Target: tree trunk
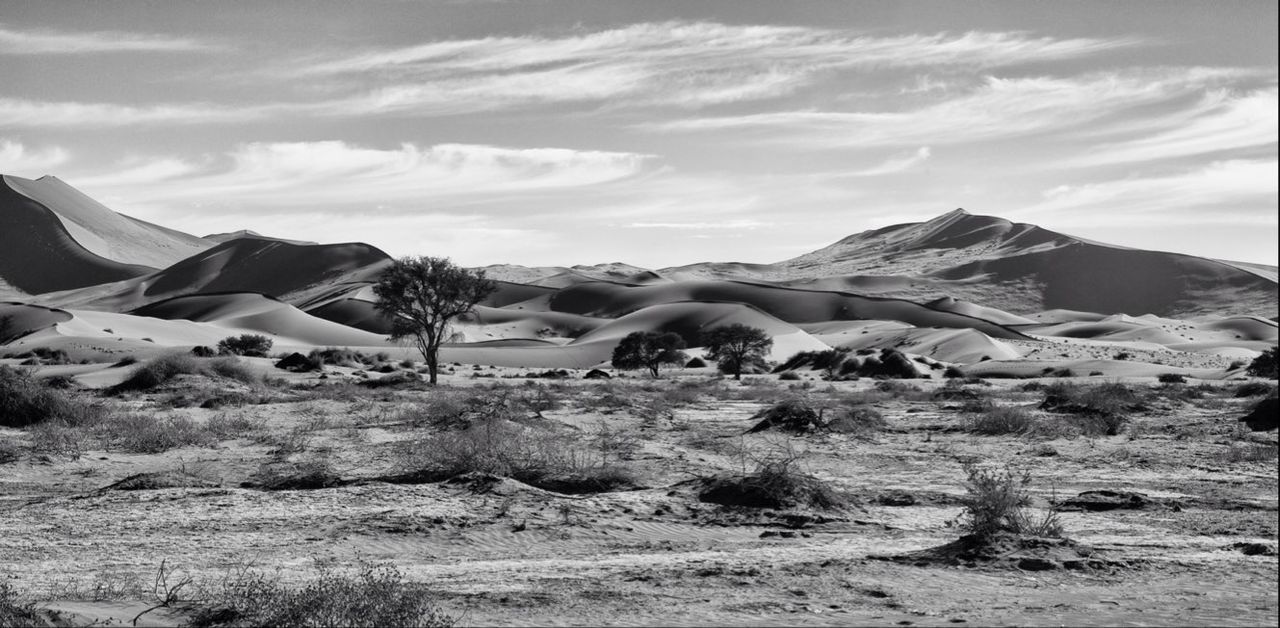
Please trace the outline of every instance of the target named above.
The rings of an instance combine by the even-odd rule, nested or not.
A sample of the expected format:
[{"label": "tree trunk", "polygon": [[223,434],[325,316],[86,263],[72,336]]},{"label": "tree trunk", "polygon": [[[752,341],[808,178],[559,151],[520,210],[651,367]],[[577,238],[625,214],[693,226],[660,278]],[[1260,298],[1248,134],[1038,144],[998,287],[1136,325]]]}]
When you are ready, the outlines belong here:
[{"label": "tree trunk", "polygon": [[438,378],[438,348],[427,357],[427,364],[429,372],[429,384],[433,386],[437,384]]}]

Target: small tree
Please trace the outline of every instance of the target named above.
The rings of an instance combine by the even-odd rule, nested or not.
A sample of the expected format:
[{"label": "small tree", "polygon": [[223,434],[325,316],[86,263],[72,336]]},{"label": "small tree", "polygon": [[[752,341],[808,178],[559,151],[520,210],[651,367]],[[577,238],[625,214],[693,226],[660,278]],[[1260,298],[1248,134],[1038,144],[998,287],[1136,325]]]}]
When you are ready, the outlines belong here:
[{"label": "small tree", "polygon": [[447,337],[446,333],[450,320],[473,311],[473,307],[497,289],[497,284],[486,278],[484,271],[473,271],[457,266],[447,258],[425,257],[403,257],[383,272],[373,290],[378,299],[376,309],[391,320],[391,336],[392,340],[413,339],[428,368],[430,384],[436,384],[439,366],[438,355],[440,347]]},{"label": "small tree", "polygon": [[664,364],[682,364],[689,358],[682,350],[687,345],[679,335],[669,332],[664,333],[644,331],[638,331],[626,335],[613,351],[611,364],[620,369],[632,369],[647,368],[653,377],[659,377],[659,367]]},{"label": "small tree", "polygon": [[254,334],[244,334],[239,336],[225,338],[218,343],[217,348],[219,353],[225,355],[235,355],[251,357],[266,357],[273,346],[273,341],[266,336]]},{"label": "small tree", "polygon": [[743,367],[748,364],[763,361],[765,355],[772,347],[773,341],[763,329],[736,323],[714,328],[703,333],[701,340],[706,349],[708,357],[718,363],[722,371],[733,374],[736,380],[740,380]]}]

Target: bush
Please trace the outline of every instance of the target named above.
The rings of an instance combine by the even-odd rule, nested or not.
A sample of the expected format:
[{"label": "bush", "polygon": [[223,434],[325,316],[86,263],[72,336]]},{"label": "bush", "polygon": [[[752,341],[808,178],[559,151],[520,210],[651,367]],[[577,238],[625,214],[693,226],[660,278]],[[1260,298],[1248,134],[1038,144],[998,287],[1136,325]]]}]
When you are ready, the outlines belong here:
[{"label": "bush", "polygon": [[826,421],[824,428],[829,431],[837,433],[854,434],[863,434],[884,429],[888,425],[882,414],[870,406],[862,405],[854,405],[854,406],[837,409],[833,417]]},{"label": "bush", "polygon": [[0,426],[23,427],[53,420],[59,420],[71,425],[79,425],[92,422],[104,415],[101,406],[90,405],[80,401],[35,379],[28,371],[0,366]]},{"label": "bush", "polygon": [[622,467],[608,462],[605,455],[588,451],[569,439],[545,430],[525,427],[506,420],[493,418],[474,422],[466,429],[438,434],[405,445],[402,450],[401,466],[406,475],[413,476],[422,481],[438,481],[461,475],[475,473],[507,477],[541,488],[563,492],[599,492],[634,485],[634,477]]},{"label": "bush", "polygon": [[36,607],[34,603],[23,599],[17,590],[8,582],[0,579],[0,626],[29,626],[42,625]]},{"label": "bush", "polygon": [[796,454],[789,452],[785,454],[772,456],[760,461],[753,473],[737,476],[723,476],[704,479],[704,487],[699,494],[700,501],[728,506],[756,508],[786,509],[800,507],[809,507],[821,509],[838,509],[847,504],[847,498],[823,481],[802,471]]},{"label": "bush", "polygon": [[123,382],[111,388],[111,392],[138,391],[152,390],[181,375],[201,375],[211,377],[221,377],[251,384],[261,383],[261,377],[234,358],[208,359],[199,359],[187,354],[178,353],[161,356],[135,369]]},{"label": "bush", "polygon": [[964,507],[962,523],[967,532],[980,538],[987,538],[1003,532],[1021,535],[1058,538],[1062,536],[1062,528],[1055,512],[1051,511],[1042,518],[1034,518],[1025,510],[1031,501],[1029,490],[1031,479],[1029,471],[1016,471],[1008,467],[1001,470],[993,470],[967,465],[966,495],[960,499]]},{"label": "bush", "polygon": [[199,627],[226,626],[345,626],[358,627],[401,626],[420,627],[453,626],[455,619],[443,613],[423,586],[405,582],[402,574],[394,566],[373,564],[361,561],[353,574],[343,574],[321,565],[317,577],[294,586],[280,584],[278,576],[268,576],[252,569],[243,569],[230,575],[217,587],[203,594],[192,612],[191,625]]},{"label": "bush", "polygon": [[1272,379],[1277,379],[1280,375],[1280,366],[1278,363],[1277,353],[1280,347],[1271,347],[1265,351],[1251,362],[1246,371],[1250,375]]},{"label": "bush", "polygon": [[218,343],[217,349],[220,354],[253,357],[268,357],[273,341],[266,336],[254,334],[245,334],[238,336],[225,338]]},{"label": "bush", "polygon": [[94,431],[105,443],[130,453],[160,453],[176,448],[187,446],[211,446],[217,443],[216,435],[183,416],[160,417],[146,414],[126,414],[112,417],[94,426]]},{"label": "bush", "polygon": [[1274,394],[1277,390],[1277,385],[1269,382],[1247,382],[1237,387],[1234,392],[1234,396],[1238,398],[1262,396],[1268,396]]},{"label": "bush", "polygon": [[1184,384],[1187,382],[1186,377],[1181,374],[1175,373],[1165,373],[1158,376],[1158,382],[1166,384]]},{"label": "bush", "polygon": [[1011,406],[990,406],[975,414],[969,419],[968,430],[973,433],[987,435],[1023,435],[1032,431],[1035,426],[1035,420],[1029,411],[1021,407]]},{"label": "bush", "polygon": [[345,348],[328,347],[324,349],[314,349],[307,356],[321,365],[329,364],[351,368],[360,368],[372,364],[373,360],[360,352]]},{"label": "bush", "polygon": [[793,371],[787,371],[780,374],[778,378],[779,380],[788,381],[794,381],[802,379],[799,374]]}]

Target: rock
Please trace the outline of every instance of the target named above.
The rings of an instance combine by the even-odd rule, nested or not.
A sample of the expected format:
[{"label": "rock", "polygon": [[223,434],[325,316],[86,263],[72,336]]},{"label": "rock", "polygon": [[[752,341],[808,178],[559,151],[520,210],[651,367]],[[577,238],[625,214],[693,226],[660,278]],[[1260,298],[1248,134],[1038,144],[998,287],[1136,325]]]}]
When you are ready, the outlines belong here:
[{"label": "rock", "polygon": [[592,369],[584,375],[584,379],[611,379],[612,376],[608,373],[602,370],[598,369]]}]

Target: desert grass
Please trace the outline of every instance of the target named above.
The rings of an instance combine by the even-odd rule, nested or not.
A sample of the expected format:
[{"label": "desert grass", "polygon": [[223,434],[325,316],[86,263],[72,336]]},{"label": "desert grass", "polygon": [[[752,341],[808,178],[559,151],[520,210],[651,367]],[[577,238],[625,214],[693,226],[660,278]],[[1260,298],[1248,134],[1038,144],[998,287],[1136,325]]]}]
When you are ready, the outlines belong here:
[{"label": "desert grass", "polygon": [[219,377],[253,385],[264,383],[262,377],[242,364],[235,358],[230,357],[209,359],[195,357],[187,353],[171,353],[157,358],[137,368],[121,383],[110,389],[114,393],[153,390],[181,375],[200,375],[208,377]]}]

